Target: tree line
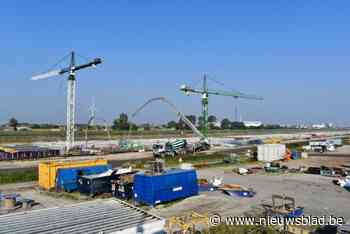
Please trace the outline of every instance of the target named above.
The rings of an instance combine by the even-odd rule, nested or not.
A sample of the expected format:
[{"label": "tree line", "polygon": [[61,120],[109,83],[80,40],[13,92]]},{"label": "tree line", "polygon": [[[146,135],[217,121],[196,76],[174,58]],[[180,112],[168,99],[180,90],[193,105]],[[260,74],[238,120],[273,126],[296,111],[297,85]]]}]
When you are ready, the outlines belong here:
[{"label": "tree line", "polygon": [[[148,123],[138,124],[130,122],[127,113],[121,113],[118,117],[114,119],[112,125],[112,129],[117,130],[131,130],[135,131],[141,128],[144,130],[150,130],[153,128],[163,128],[181,130],[187,130],[191,129],[180,119],[177,121],[172,120],[160,126],[153,126]],[[264,125],[257,127],[246,127],[243,122],[232,121],[227,118],[222,119],[219,123],[216,115],[210,115],[208,118],[208,125],[209,129],[217,129],[215,130],[224,129],[252,129],[250,128],[272,129],[281,128],[281,125]],[[12,128],[16,131],[19,126],[24,126],[29,127],[33,129],[48,129],[59,128],[62,126],[55,124],[41,124],[19,123],[18,120],[13,117],[8,121],[7,126]],[[191,122],[191,123],[199,128],[202,128],[204,123],[202,115],[198,117],[194,115],[188,115],[186,116]],[[77,128],[86,128],[88,124],[77,124]],[[104,126],[95,125],[96,129],[102,129]]]}]

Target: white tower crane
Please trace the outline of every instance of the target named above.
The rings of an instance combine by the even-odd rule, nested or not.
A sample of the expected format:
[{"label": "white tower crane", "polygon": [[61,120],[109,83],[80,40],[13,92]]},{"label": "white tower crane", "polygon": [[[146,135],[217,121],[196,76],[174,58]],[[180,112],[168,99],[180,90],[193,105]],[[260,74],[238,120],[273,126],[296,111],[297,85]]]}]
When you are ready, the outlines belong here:
[{"label": "white tower crane", "polygon": [[34,80],[38,80],[47,79],[54,76],[62,75],[66,73],[69,73],[68,79],[67,92],[66,129],[66,153],[69,153],[70,149],[74,146],[75,132],[74,133],[75,127],[75,98],[76,80],[75,75],[76,71],[86,68],[90,67],[94,67],[102,62],[101,58],[96,58],[90,62],[80,65],[75,65],[75,54],[72,50],[71,55],[70,63],[69,67],[57,70],[52,71],[34,76],[30,79]]}]

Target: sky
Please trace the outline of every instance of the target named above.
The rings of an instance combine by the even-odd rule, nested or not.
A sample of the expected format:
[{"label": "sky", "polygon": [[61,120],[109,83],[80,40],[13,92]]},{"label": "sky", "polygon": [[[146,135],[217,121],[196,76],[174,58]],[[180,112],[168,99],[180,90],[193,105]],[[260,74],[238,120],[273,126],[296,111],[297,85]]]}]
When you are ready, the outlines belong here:
[{"label": "sky", "polygon": [[[238,110],[243,120],[258,120],[268,123],[309,123],[332,122],[338,125],[350,125],[350,110],[347,106],[349,97],[350,59],[349,27],[350,19],[350,2],[344,0],[334,1],[298,0],[294,1],[228,0],[170,0],[117,0],[85,1],[81,0],[39,1],[3,1],[0,10],[0,49],[1,53],[0,66],[0,122],[7,122],[11,116],[22,122],[65,123],[66,76],[39,81],[31,81],[30,76],[49,70],[63,57],[73,50],[78,54],[76,63],[84,63],[89,59],[100,56],[104,62],[95,68],[77,72],[77,121],[83,123],[88,119],[88,109],[94,96],[97,110],[97,120],[110,122],[122,112],[131,113],[150,98],[165,96],[185,114],[201,115],[200,95],[187,96],[179,91],[180,85],[186,84],[200,89],[202,76],[205,72],[211,78],[208,89],[233,90],[264,97],[263,101],[237,99]],[[163,103],[153,103],[131,121],[159,123],[177,119],[170,108]],[[220,119],[227,117],[233,120],[235,100],[229,97],[209,96],[209,113],[215,115]],[[62,68],[68,65],[67,59],[54,68]]]}]

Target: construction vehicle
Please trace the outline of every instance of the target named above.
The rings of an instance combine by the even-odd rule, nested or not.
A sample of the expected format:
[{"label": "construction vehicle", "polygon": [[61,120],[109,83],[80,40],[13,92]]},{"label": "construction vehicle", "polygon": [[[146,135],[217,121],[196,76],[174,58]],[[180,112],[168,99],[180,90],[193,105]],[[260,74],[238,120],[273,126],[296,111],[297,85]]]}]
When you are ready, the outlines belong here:
[{"label": "construction vehicle", "polygon": [[191,145],[186,143],[188,142],[184,139],[180,140],[170,141],[164,144],[157,143],[152,146],[154,156],[160,156],[169,155],[174,156],[178,154],[182,154],[186,153],[191,152],[191,153],[210,149],[210,144],[208,138],[198,130],[190,120],[182,113],[176,108],[176,106],[164,97],[157,97],[150,99],[146,102],[134,112],[131,116],[133,118],[142,110],[149,104],[155,101],[160,101],[169,105],[172,111],[176,113],[176,114],[193,132],[199,139],[199,141]]},{"label": "construction vehicle", "polygon": [[184,154],[188,151],[186,149],[187,145],[187,141],[183,139],[177,139],[173,141],[169,141],[163,144],[159,143],[153,144],[152,148],[154,157],[159,157],[170,156],[174,157],[175,155],[179,155]]},{"label": "construction vehicle", "polygon": [[322,153],[327,151],[332,152],[336,151],[335,150],[335,146],[329,142],[327,141],[312,141],[314,142],[309,142],[309,145],[303,146],[302,149],[306,151],[309,151]]}]

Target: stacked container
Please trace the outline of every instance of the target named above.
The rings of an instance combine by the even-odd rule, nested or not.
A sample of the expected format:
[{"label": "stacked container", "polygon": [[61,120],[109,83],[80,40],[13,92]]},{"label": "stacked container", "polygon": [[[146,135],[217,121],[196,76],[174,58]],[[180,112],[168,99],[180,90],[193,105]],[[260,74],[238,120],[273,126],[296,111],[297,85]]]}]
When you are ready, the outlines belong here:
[{"label": "stacked container", "polygon": [[198,194],[198,190],[197,175],[195,170],[191,170],[173,169],[158,175],[136,174],[134,178],[134,187],[133,196],[135,201],[145,204],[153,206],[160,203],[171,201],[178,199],[192,196]]},{"label": "stacked container", "polygon": [[69,160],[71,161],[48,161],[40,162],[38,168],[39,181],[38,182],[40,187],[47,190],[54,188],[55,188],[55,183],[57,170],[61,168],[69,168],[86,167],[98,165],[105,165],[107,164],[107,160],[103,159],[97,159],[95,160],[75,161]]},{"label": "stacked container", "polygon": [[[78,178],[84,176],[94,175],[106,172],[107,171],[112,168],[110,164],[106,164],[108,165],[97,165],[88,167],[74,168],[61,168],[57,170],[56,181],[56,190],[59,191],[63,191],[70,192],[74,191],[78,189]],[[90,183],[88,187],[93,186]]]},{"label": "stacked container", "polygon": [[258,161],[270,162],[283,159],[285,155],[286,151],[286,146],[283,144],[264,144],[262,145],[258,145]]}]

